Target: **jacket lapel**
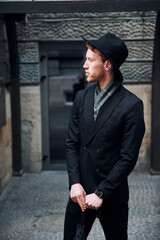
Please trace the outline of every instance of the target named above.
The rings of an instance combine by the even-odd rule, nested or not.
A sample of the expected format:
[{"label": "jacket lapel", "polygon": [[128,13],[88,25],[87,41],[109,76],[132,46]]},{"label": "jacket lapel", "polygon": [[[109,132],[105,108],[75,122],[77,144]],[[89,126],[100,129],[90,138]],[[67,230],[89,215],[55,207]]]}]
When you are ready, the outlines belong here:
[{"label": "jacket lapel", "polygon": [[85,127],[85,136],[87,137],[91,130],[93,126],[94,122],[94,99],[95,89],[96,85],[93,86],[89,89],[87,94],[86,95],[84,105],[84,111]]},{"label": "jacket lapel", "polygon": [[[120,102],[124,96],[123,89],[123,87],[120,87],[114,94],[114,95],[107,100],[101,108],[98,115],[96,121],[91,125],[87,127],[90,129],[90,132],[88,132],[88,135],[87,135],[85,144],[88,144],[90,141],[102,127],[106,121],[107,121],[111,114]],[[90,118],[91,118],[91,116],[89,117],[90,114],[92,114],[92,118],[93,118],[93,103],[91,107],[91,102],[89,108],[91,108],[92,106],[92,113],[90,111],[86,116]],[[89,100],[88,98],[88,102],[89,104]]]}]

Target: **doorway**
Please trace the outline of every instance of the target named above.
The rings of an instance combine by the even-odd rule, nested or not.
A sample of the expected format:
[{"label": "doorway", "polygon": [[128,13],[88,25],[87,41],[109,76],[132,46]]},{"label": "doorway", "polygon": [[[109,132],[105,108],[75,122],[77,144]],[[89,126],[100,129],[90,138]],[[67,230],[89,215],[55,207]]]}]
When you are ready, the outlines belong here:
[{"label": "doorway", "polygon": [[42,153],[43,169],[48,170],[52,170],[57,169],[61,170],[66,169],[65,150],[65,142],[66,140],[69,116],[75,95],[78,90],[85,88],[85,79],[84,75],[83,66],[85,55],[85,46],[84,42],[70,42],[65,41],[61,42],[45,43],[40,43],[40,57],[41,63],[40,67],[41,83],[41,98],[42,120]]}]

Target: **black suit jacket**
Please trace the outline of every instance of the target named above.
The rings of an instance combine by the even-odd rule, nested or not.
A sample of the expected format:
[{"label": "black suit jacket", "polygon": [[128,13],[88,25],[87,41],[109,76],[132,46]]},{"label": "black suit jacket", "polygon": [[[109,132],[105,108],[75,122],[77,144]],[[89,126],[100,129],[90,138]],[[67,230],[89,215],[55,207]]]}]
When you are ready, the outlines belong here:
[{"label": "black suit jacket", "polygon": [[134,167],[137,160],[142,139],[144,135],[145,130],[143,110],[143,104],[141,100],[122,86],[107,100],[101,108],[95,122],[93,119],[93,112],[95,85],[77,93],[70,116],[68,135],[66,142],[66,151],[69,180],[69,185],[77,183],[81,183],[87,194],[92,193],[97,189],[103,191],[105,201],[116,204],[128,202],[128,188],[127,177]]}]

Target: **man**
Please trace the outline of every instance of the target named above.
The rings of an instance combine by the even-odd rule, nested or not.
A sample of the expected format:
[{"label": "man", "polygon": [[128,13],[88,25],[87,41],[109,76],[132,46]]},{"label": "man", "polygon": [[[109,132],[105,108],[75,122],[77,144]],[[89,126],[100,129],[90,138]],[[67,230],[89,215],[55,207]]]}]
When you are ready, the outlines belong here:
[{"label": "man", "polygon": [[88,48],[86,55],[86,60],[83,66],[85,70],[88,82],[95,82],[97,83],[84,90],[78,92],[74,102],[70,117],[68,135],[66,143],[67,151],[67,163],[69,179],[70,197],[66,211],[64,233],[64,240],[73,240],[76,232],[76,228],[81,219],[81,212],[85,211],[85,232],[86,240],[95,219],[98,216],[107,240],[127,240],[128,210],[128,201],[129,197],[127,177],[133,169],[136,163],[141,143],[145,130],[142,101],[122,86],[123,77],[119,68],[128,56],[128,51],[124,42],[120,38],[109,32],[97,40],[91,41],[84,39]]}]

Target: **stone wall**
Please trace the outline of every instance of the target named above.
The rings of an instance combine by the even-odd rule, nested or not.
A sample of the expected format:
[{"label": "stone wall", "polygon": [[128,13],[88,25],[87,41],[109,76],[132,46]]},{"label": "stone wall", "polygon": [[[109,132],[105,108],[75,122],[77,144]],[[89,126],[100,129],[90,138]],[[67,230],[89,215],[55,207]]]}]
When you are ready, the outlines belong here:
[{"label": "stone wall", "polygon": [[8,91],[7,90],[5,94],[6,96],[6,125],[0,129],[0,193],[9,181],[12,175],[12,150],[11,131],[11,122],[10,103],[10,95]]},{"label": "stone wall", "polygon": [[[39,44],[41,42],[48,42],[61,41],[80,41],[83,34],[90,39],[94,39],[109,31],[113,32],[123,39],[129,48],[129,55],[127,60],[121,69],[124,76],[124,81],[127,87],[134,92],[144,100],[145,109],[146,133],[143,142],[140,154],[140,159],[149,161],[150,153],[151,119],[151,92],[152,70],[153,58],[154,36],[156,20],[156,12],[120,12],[118,13],[92,13],[52,14],[27,14],[27,20],[26,24],[20,23],[16,23],[17,27],[17,32],[19,53],[20,75],[20,82],[28,86],[21,86],[21,107],[22,129],[22,148],[23,166],[26,171],[39,172],[41,169],[41,158],[41,139],[40,96],[40,67]],[[136,84],[127,84],[131,82]],[[148,83],[147,85],[143,83]]]},{"label": "stone wall", "polygon": [[24,86],[22,87],[21,88],[21,110],[22,132],[22,152],[23,168],[25,171],[34,172],[40,172],[41,170],[42,165],[41,148],[41,119],[40,98],[40,86]]},{"label": "stone wall", "polygon": [[[9,181],[12,175],[12,150],[11,129],[11,114],[10,110],[11,106],[10,101],[10,95],[9,91],[7,91],[4,85],[5,81],[7,81],[8,77],[7,71],[7,66],[8,66],[6,62],[7,60],[7,56],[6,51],[7,53],[6,43],[5,32],[4,23],[2,19],[0,17],[0,98],[1,96],[0,101],[1,106],[0,107],[1,111],[0,112],[0,116],[1,120],[4,119],[3,123],[0,127],[0,193]],[[2,89],[3,91],[3,100],[2,97]]]},{"label": "stone wall", "polygon": [[137,164],[137,166],[140,166],[149,168],[150,164],[151,150],[151,114],[152,108],[151,104],[152,98],[152,85],[150,84],[124,84],[124,88],[125,87],[130,91],[132,92],[143,101],[144,107],[144,117],[146,129],[145,128],[145,133],[140,150],[139,156],[139,160]]},{"label": "stone wall", "polygon": [[20,63],[20,78],[23,83],[36,83],[40,81],[39,74],[39,70],[40,66],[39,61],[39,53],[38,44],[39,42],[56,41],[75,41],[82,40],[81,36],[85,36],[91,39],[97,38],[108,31],[110,31],[116,34],[121,38],[124,39],[129,49],[129,56],[126,62],[122,67],[122,72],[126,82],[151,82],[152,74],[152,64],[153,54],[154,38],[156,19],[156,12],[118,12],[116,13],[95,13],[49,14],[27,14],[27,20],[28,18],[27,24],[17,23],[17,34],[19,43]]}]

